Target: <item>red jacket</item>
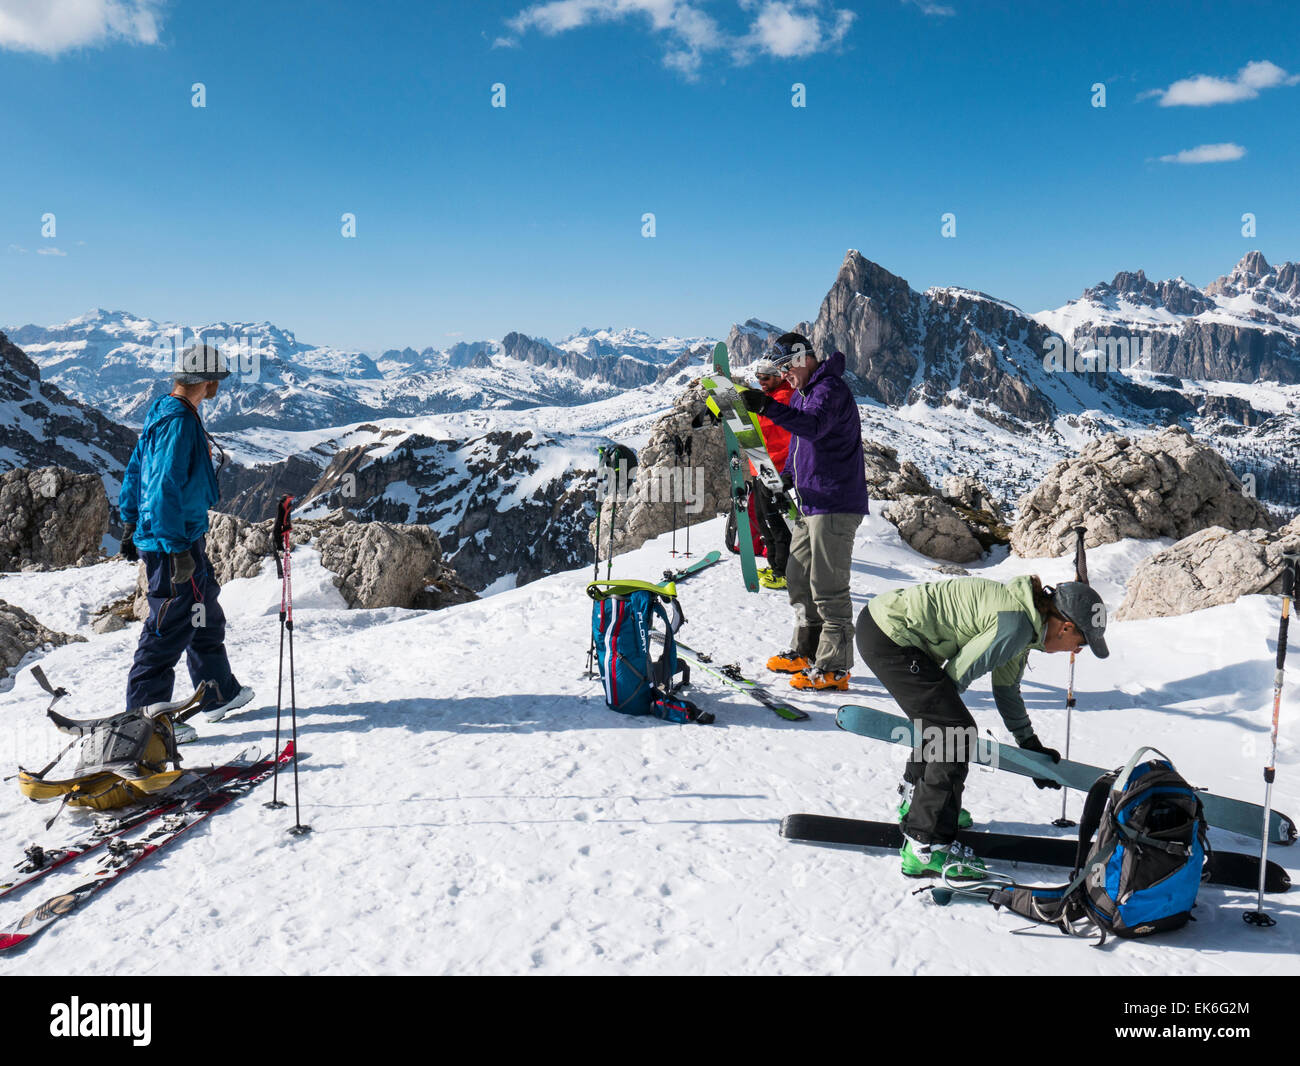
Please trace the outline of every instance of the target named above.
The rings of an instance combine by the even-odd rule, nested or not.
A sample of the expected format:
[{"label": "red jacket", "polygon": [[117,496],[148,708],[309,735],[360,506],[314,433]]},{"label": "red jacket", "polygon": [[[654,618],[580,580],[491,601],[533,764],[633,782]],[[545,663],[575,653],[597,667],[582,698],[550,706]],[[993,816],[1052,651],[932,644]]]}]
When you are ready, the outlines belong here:
[{"label": "red jacket", "polygon": [[[760,415],[760,422],[767,450],[778,472],[784,471],[789,449],[790,432],[778,426],[766,417]],[[792,387],[782,378],[778,378],[773,386],[763,389],[765,393],[781,403],[788,404],[793,392]]]}]

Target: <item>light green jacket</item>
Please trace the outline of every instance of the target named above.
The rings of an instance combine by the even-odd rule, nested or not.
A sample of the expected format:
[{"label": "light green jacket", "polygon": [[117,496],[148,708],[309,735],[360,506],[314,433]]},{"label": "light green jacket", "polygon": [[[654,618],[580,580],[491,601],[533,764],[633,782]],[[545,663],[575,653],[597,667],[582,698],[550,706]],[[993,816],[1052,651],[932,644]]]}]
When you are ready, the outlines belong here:
[{"label": "light green jacket", "polygon": [[1019,743],[1035,733],[1019,688],[1030,650],[1042,650],[1046,624],[1033,604],[1032,579],[1026,575],[1006,583],[975,577],[920,584],[879,595],[869,602],[870,615],[888,638],[901,646],[919,648],[941,665],[961,693],[975,678],[991,672],[995,703],[1006,725]]}]

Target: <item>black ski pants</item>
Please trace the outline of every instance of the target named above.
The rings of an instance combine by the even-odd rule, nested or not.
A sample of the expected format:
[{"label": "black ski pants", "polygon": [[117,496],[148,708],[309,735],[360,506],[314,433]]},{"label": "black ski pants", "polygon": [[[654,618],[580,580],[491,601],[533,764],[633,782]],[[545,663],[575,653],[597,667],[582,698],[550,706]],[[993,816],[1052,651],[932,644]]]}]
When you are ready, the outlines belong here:
[{"label": "black ski pants", "polygon": [[904,776],[914,787],[910,808],[901,828],[906,835],[925,844],[947,844],[955,839],[970,755],[978,738],[976,723],[964,704],[953,680],[927,653],[918,648],[897,645],[877,625],[865,606],[856,620],[856,642],[862,658],[913,723],[913,754]]},{"label": "black ski pants", "polygon": [[764,542],[768,562],[775,575],[784,577],[791,540],[791,533],[786,521],[785,514],[772,491],[756,480],[753,485],[756,495],[755,512],[761,536]]}]

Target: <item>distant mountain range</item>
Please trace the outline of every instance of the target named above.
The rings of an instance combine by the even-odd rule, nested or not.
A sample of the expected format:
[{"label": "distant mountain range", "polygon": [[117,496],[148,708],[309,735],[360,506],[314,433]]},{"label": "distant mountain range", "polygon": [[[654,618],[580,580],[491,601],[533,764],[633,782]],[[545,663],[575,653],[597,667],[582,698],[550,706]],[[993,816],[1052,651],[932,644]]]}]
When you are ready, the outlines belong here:
[{"label": "distant mountain range", "polygon": [[620,390],[651,384],[702,341],[691,339],[657,339],[635,330],[583,330],[557,344],[511,332],[499,341],[461,342],[448,349],[392,349],[378,355],[303,343],[290,331],[270,323],[218,322],[191,329],[122,312],[98,309],[56,326],[25,325],[7,330],[9,336],[41,369],[43,378],[122,423],[139,428],[151,401],[168,391],[175,352],[199,336],[225,350],[240,369],[204,411],[211,429],[229,431],[271,424],[283,429],[306,430],[396,416],[583,403],[616,395]]},{"label": "distant mountain range", "polygon": [[[634,329],[585,329],[556,343],[514,332],[499,339],[369,354],[304,343],[273,323],[214,323],[196,332],[232,352],[245,369],[203,411],[236,458],[223,475],[223,509],[258,518],[276,492],[291,491],[318,507],[344,506],[361,516],[435,525],[450,561],[478,589],[523,581],[586,561],[594,446],[612,437],[638,444],[681,387],[698,374],[714,341],[707,338],[655,338]],[[1139,433],[1180,422],[1224,453],[1239,474],[1254,474],[1260,498],[1283,510],[1300,501],[1300,265],[1270,266],[1258,251],[1246,255],[1231,272],[1201,289],[1181,278],[1152,283],[1142,271],[1123,271],[1060,308],[1031,315],[993,296],[951,285],[916,292],[906,281],[850,249],[815,318],[789,326],[807,334],[820,351],[844,351],[851,385],[861,397],[865,435],[892,444],[933,478],[947,472],[976,474],[1011,504],[1053,462],[1104,431]],[[172,325],[99,309],[58,326],[21,326],[0,337],[0,412],[10,416],[0,438],[0,468],[56,462],[103,473],[112,498],[146,406],[169,387]],[[734,367],[750,365],[786,327],[750,318],[726,336]]]}]

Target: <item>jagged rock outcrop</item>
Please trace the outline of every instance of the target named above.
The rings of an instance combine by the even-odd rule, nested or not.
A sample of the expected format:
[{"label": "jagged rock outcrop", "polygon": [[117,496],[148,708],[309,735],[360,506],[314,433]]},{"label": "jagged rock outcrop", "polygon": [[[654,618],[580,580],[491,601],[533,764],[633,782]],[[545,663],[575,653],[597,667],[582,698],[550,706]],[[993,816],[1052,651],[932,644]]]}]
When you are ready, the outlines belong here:
[{"label": "jagged rock outcrop", "polygon": [[1011,531],[1012,550],[1024,557],[1059,555],[1072,550],[1074,526],[1083,525],[1087,528],[1086,543],[1090,547],[1126,538],[1183,537],[1214,525],[1230,529],[1271,528],[1276,524],[1259,501],[1243,493],[1241,483],[1216,451],[1194,440],[1184,429],[1172,427],[1154,435],[1133,440],[1114,433],[1086,445],[1077,457],[1056,464],[1039,486],[1020,499],[1020,517]]},{"label": "jagged rock outcrop", "polygon": [[[343,512],[333,512],[322,519],[294,519],[292,541],[295,546],[311,544],[320,554],[322,565],[336,575],[335,583],[350,608],[399,607],[429,610],[478,598],[443,561],[437,534],[427,525],[350,520]],[[226,514],[210,512],[210,526],[205,545],[219,583],[258,575],[272,554],[272,520],[254,523]],[[144,590],[144,568],[141,564],[135,604],[135,618],[143,619],[149,613]]]},{"label": "jagged rock outcrop", "polygon": [[968,475],[946,475],[943,481],[942,498],[966,524],[971,533],[985,551],[996,545],[1009,543],[1011,530],[1004,518],[1005,507],[994,498],[980,480]]},{"label": "jagged rock outcrop", "polygon": [[35,469],[19,468],[0,474],[0,570],[18,570],[30,568],[55,568],[98,561],[101,542],[109,526],[109,506],[102,479],[96,474],[80,473],[57,466]]},{"label": "jagged rock outcrop", "polygon": [[955,287],[933,288],[924,293],[915,292],[906,281],[850,249],[812,327],[811,339],[818,352],[843,351],[852,384],[866,395],[893,406],[920,401],[932,406],[971,406],[990,421],[1050,424],[1065,404],[1070,412],[1101,408],[1132,413],[1157,412],[1155,419],[1167,421],[1189,407],[1177,392],[1150,389],[1104,368],[1069,369],[1069,384],[1056,387],[1054,376],[1061,372],[1045,363],[1051,349],[1052,330],[1008,303],[976,291]]},{"label": "jagged rock outcrop", "polygon": [[[638,454],[638,464],[630,486],[617,484],[612,478],[598,482],[599,513],[587,530],[591,545],[599,543],[601,559],[607,558],[610,550],[610,525],[613,517],[613,548],[615,555],[640,546],[648,540],[672,530],[674,515],[679,529],[708,520],[730,508],[730,485],[726,475],[726,455],[721,428],[710,421],[705,404],[705,393],[698,385],[687,388],[675,398],[673,410],[656,422],[646,446]],[[675,436],[690,440],[691,454],[679,463],[673,441]]]},{"label": "jagged rock outcrop", "polygon": [[935,495],[935,491],[919,468],[909,461],[899,461],[897,449],[871,440],[863,439],[866,480],[869,496],[872,500],[895,500],[912,495]]},{"label": "jagged rock outcrop", "polygon": [[48,629],[23,609],[0,600],[0,676],[19,665],[25,656],[47,645],[57,647],[73,642],[85,642],[86,637],[65,634]]},{"label": "jagged rock outcrop", "polygon": [[1230,602],[1248,594],[1281,592],[1283,554],[1300,551],[1300,518],[1276,532],[1264,529],[1235,531],[1216,526],[1198,531],[1142,561],[1127,583],[1124,600],[1115,616],[1118,621],[1178,615]]},{"label": "jagged rock outcrop", "polygon": [[916,550],[927,556],[955,563],[970,562],[980,558],[984,549],[966,523],[953,507],[938,497],[910,495],[887,504],[884,513],[886,518],[896,526],[902,539]]}]

